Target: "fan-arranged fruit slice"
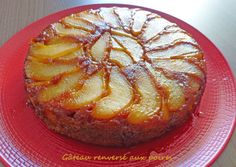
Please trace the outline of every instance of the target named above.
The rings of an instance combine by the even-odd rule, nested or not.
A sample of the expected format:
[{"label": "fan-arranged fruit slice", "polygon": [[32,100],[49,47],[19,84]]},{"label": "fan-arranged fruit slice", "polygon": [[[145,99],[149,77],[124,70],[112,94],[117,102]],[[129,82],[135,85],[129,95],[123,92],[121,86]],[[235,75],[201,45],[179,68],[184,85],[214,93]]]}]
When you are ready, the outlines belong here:
[{"label": "fan-arranged fruit slice", "polygon": [[121,74],[117,67],[113,67],[110,74],[110,79],[109,84],[110,94],[97,102],[92,114],[95,118],[103,119],[107,119],[111,118],[115,116],[123,109],[130,104],[131,101],[133,97],[133,91],[131,86],[125,76]]},{"label": "fan-arranged fruit slice", "polygon": [[114,14],[115,12],[118,16],[124,28],[125,29],[129,29],[131,23],[132,17],[132,10],[131,10],[127,8],[115,8],[114,10]]},{"label": "fan-arranged fruit slice", "polygon": [[154,65],[157,67],[165,69],[172,71],[178,72],[185,73],[193,74],[201,78],[203,77],[203,74],[201,70],[195,65],[185,60],[179,59],[174,59],[170,60],[153,60]]},{"label": "fan-arranged fruit slice", "polygon": [[58,62],[62,62],[66,63],[75,61],[75,59],[84,55],[83,48],[81,48],[71,53],[64,56],[59,57],[55,59],[54,60]]},{"label": "fan-arranged fruit slice", "polygon": [[181,27],[179,27],[175,24],[172,25],[165,28],[165,31],[162,32],[170,32],[183,31],[183,30],[179,28]]},{"label": "fan-arranged fruit slice", "polygon": [[53,23],[53,28],[56,32],[58,35],[63,36],[70,36],[81,37],[85,37],[89,35],[90,35],[90,33],[81,29],[73,28],[67,28],[63,25],[60,23],[55,23],[54,25]]},{"label": "fan-arranged fruit slice", "polygon": [[193,56],[199,52],[200,50],[198,48],[191,44],[187,43],[181,43],[176,45],[175,45],[161,49],[160,49],[153,51],[147,52],[147,56],[154,59],[157,58],[168,58],[180,56],[186,56],[188,55]]},{"label": "fan-arranged fruit slice", "polygon": [[115,13],[114,14],[113,8],[101,8],[101,10],[99,12],[100,16],[104,19],[105,22],[107,23],[112,27],[117,28],[115,27],[120,27],[119,20]]},{"label": "fan-arranged fruit slice", "polygon": [[94,25],[88,21],[76,16],[77,15],[70,15],[72,16],[65,17],[62,21],[64,24],[77,28],[87,31],[90,31],[91,32],[95,30],[95,25]]},{"label": "fan-arranged fruit slice", "polygon": [[[147,67],[152,74],[160,85],[165,91],[167,94],[167,101],[168,109],[172,111],[176,111],[177,110],[184,105],[185,101],[185,97],[184,92],[182,88],[177,82],[178,81],[172,80],[170,79],[165,76],[162,71],[157,70],[152,67],[149,63],[146,63]],[[167,112],[169,111],[165,111],[163,112]]]},{"label": "fan-arranged fruit slice", "polygon": [[170,22],[165,19],[156,17],[152,19],[147,23],[146,27],[143,32],[142,36],[141,36],[143,41],[147,41],[154,37],[155,36],[162,31],[168,26],[170,26],[174,24]]},{"label": "fan-arranged fruit slice", "polygon": [[84,83],[81,89],[74,89],[74,90],[69,92],[69,98],[64,100],[61,102],[61,106],[67,109],[77,109],[84,105],[91,104],[100,99],[102,96],[105,90],[106,84],[105,86],[104,74],[103,70],[100,71],[92,75],[91,77],[84,81]]},{"label": "fan-arranged fruit slice", "polygon": [[110,60],[114,62],[119,64],[119,66],[123,67],[127,66],[134,63],[133,62],[133,61],[130,56],[123,51],[119,50],[116,50],[112,49],[110,53]]},{"label": "fan-arranged fruit slice", "polygon": [[35,43],[30,49],[30,55],[36,57],[40,59],[52,59],[60,57],[70,53],[77,50],[81,47],[81,45],[77,43],[63,42],[65,43],[58,43],[49,45],[45,45],[41,43]]},{"label": "fan-arranged fruit slice", "polygon": [[138,62],[141,58],[143,54],[143,50],[141,46],[138,42],[139,41],[137,41],[133,39],[128,37],[122,36],[113,35],[113,36],[119,43],[120,44],[121,44],[123,48],[127,48],[126,49],[131,55],[134,61]]},{"label": "fan-arranged fruit slice", "polygon": [[92,47],[91,50],[91,54],[93,58],[97,61],[102,61],[105,57],[105,53],[106,55],[107,50],[109,47],[111,39],[110,34],[107,32],[105,32],[95,43]]},{"label": "fan-arranged fruit slice", "polygon": [[131,34],[126,32],[125,30],[121,29],[117,29],[111,28],[111,33],[112,35],[123,36],[128,37],[134,39],[135,39]]},{"label": "fan-arranged fruit slice", "polygon": [[195,42],[190,36],[183,32],[176,31],[178,32],[172,32],[174,33],[168,32],[170,33],[165,33],[159,36],[155,39],[154,40],[150,40],[149,42],[145,44],[145,47],[149,49],[147,50],[152,50],[158,47],[165,46],[167,46],[176,42],[181,41],[189,42],[194,44]]},{"label": "fan-arranged fruit slice", "polygon": [[135,86],[140,95],[140,99],[138,104],[133,104],[130,108],[130,112],[127,118],[129,122],[133,124],[137,124],[142,123],[153,117],[159,110],[161,106],[161,98],[155,86],[155,84],[149,75],[145,70],[144,68],[140,66],[136,66],[135,69],[134,75],[135,79]]},{"label": "fan-arranged fruit slice", "polygon": [[132,31],[133,33],[136,37],[139,33],[140,34],[145,22],[146,22],[148,14],[149,14],[151,13],[146,11],[140,10],[136,10],[134,16],[133,14],[133,18]]},{"label": "fan-arranged fruit slice", "polygon": [[36,80],[49,80],[58,75],[63,73],[72,71],[78,68],[75,64],[57,64],[53,63],[51,64],[47,64],[35,61],[28,60],[25,65],[25,70],[27,78],[30,78]]},{"label": "fan-arranged fruit slice", "polygon": [[103,20],[100,16],[97,11],[91,10],[90,11],[86,11],[78,13],[77,16],[83,18],[81,19],[85,19],[85,20],[90,22],[90,23],[95,25],[101,28],[101,27],[104,28],[106,27],[106,25]]},{"label": "fan-arranged fruit slice", "polygon": [[84,72],[82,71],[77,71],[67,75],[63,75],[59,82],[55,84],[53,84],[44,89],[43,89],[39,92],[38,97],[39,102],[47,102],[55,98],[56,97],[60,96],[60,95],[73,89],[76,87],[81,87],[83,83]]}]

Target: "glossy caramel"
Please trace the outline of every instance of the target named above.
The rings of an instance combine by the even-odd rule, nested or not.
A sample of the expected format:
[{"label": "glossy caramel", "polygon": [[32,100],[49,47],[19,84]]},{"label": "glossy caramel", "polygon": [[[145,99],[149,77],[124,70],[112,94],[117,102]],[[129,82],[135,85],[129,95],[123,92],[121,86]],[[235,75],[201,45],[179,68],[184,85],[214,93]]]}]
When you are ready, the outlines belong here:
[{"label": "glossy caramel", "polygon": [[[166,120],[170,119],[171,113],[183,110],[188,110],[192,112],[199,100],[197,96],[204,86],[205,80],[205,63],[202,50],[194,39],[185,31],[180,28],[175,24],[168,21],[156,14],[138,9],[119,8],[102,8],[95,10],[90,10],[68,16],[51,25],[32,41],[28,56],[25,63],[26,85],[27,90],[31,99],[42,105],[50,106],[76,112],[89,111],[94,118],[107,120],[116,117],[122,117],[127,118],[128,122],[135,124],[146,122],[154,118]],[[107,107],[98,108],[105,103]],[[117,82],[112,81],[116,79],[114,76],[118,77]],[[122,85],[126,84],[125,88],[121,89]],[[101,110],[108,107],[106,111]],[[55,91],[51,95],[50,91]],[[118,108],[112,108],[112,105]],[[97,86],[97,90],[93,85]],[[110,74],[116,72],[116,74]]]}]

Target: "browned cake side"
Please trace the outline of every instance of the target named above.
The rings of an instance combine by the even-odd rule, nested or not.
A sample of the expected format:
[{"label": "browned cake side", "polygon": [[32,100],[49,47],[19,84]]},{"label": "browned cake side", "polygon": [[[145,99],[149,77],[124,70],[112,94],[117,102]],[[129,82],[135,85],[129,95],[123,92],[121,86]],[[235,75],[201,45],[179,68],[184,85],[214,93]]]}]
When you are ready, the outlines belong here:
[{"label": "browned cake side", "polygon": [[183,123],[191,116],[199,102],[205,86],[205,63],[202,51],[197,43],[190,35],[175,24],[168,21],[153,13],[137,9],[115,8],[102,8],[95,10],[90,10],[68,16],[46,28],[39,36],[32,40],[28,55],[25,61],[25,83],[29,101],[36,112],[49,128],[57,132],[84,142],[107,146],[127,146],[147,141],[161,135],[172,128]]}]

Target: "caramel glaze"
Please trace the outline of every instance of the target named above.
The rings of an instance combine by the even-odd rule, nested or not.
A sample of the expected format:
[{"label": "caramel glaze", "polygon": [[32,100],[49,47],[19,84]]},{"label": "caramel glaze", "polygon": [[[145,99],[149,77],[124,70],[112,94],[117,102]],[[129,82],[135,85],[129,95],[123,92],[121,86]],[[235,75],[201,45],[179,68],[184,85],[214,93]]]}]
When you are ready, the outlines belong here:
[{"label": "caramel glaze", "polygon": [[[191,37],[188,33],[181,29],[175,24],[168,25],[160,32],[154,35],[149,39],[145,41],[141,37],[148,27],[148,22],[155,18],[161,18],[157,15],[152,13],[147,14],[147,18],[140,31],[136,33],[131,29],[134,21],[133,15],[140,9],[133,9],[131,12],[131,16],[129,26],[124,27],[118,12],[112,12],[118,21],[120,27],[113,27],[104,21],[103,24],[94,24],[84,17],[80,18],[80,14],[72,15],[76,19],[80,19],[85,22],[94,26],[94,30],[90,30],[85,27],[78,27],[72,26],[64,22],[63,20],[59,21],[66,29],[70,29],[72,27],[77,29],[81,29],[88,32],[91,35],[85,36],[61,36],[56,31],[53,24],[51,25],[44,30],[40,35],[32,40],[32,44],[37,43],[42,43],[47,45],[56,38],[75,41],[82,44],[81,45],[83,52],[82,56],[66,61],[60,61],[60,59],[54,59],[52,60],[48,59],[40,60],[36,59],[35,61],[40,61],[45,63],[64,64],[77,63],[78,69],[83,70],[86,74],[83,79],[85,80],[98,71],[104,68],[105,76],[106,90],[100,98],[107,96],[110,92],[108,84],[109,83],[111,67],[114,66],[118,66],[121,72],[128,80],[132,86],[134,94],[131,105],[140,102],[140,95],[134,84],[135,78],[133,74],[133,70],[132,65],[125,67],[118,63],[109,59],[109,56],[112,49],[124,51],[132,60],[134,65],[140,66],[144,68],[146,73],[151,77],[153,83],[155,83],[156,89],[161,97],[161,111],[156,113],[156,118],[169,120],[171,112],[178,112],[176,111],[169,111],[167,102],[168,92],[153,76],[146,67],[145,62],[152,64],[152,59],[148,58],[147,52],[157,52],[161,50],[165,50],[178,45],[190,45],[198,50],[197,52],[187,53],[168,58],[155,58],[158,59],[181,59],[186,61],[201,71],[204,74],[203,79],[194,74],[172,71],[157,67],[154,69],[163,73],[166,78],[177,81],[181,86],[184,92],[186,103],[190,110],[196,106],[195,102],[198,97],[197,95],[199,90],[203,88],[201,87],[205,82],[205,73],[206,69],[202,51],[198,44],[180,39],[169,44],[155,48],[151,50],[145,46],[148,42],[157,40],[164,34],[169,34],[179,31]],[[131,35],[132,38],[136,40],[138,44],[142,47],[143,54],[139,61],[135,62],[129,50],[119,41],[112,37],[114,33],[114,29],[120,30]],[[55,76],[52,80],[46,81],[38,81],[26,76],[26,88],[30,95],[30,99],[34,98],[34,102],[36,101],[38,93],[43,89],[45,89],[50,85],[56,85],[63,75],[68,75],[69,72]],[[103,60],[100,62],[96,61],[91,55],[91,48],[105,31],[110,33],[109,44],[106,48]],[[61,108],[60,103],[61,99],[71,98],[67,91],[61,95],[46,103],[45,106],[54,106],[50,108]],[[76,110],[66,111],[68,115],[72,115],[77,112],[84,111],[91,112],[96,103],[97,102],[92,102],[92,103],[81,107]],[[129,106],[122,109],[116,117],[125,118],[129,115]],[[110,18],[103,18],[100,15],[100,10],[89,10],[88,13],[93,14],[105,21]],[[198,90],[193,90],[188,86],[192,80],[200,85]],[[112,46],[111,37],[119,44],[120,48],[115,48]],[[55,119],[52,112],[48,111],[44,111],[50,116],[52,120]],[[29,55],[26,61],[28,61],[34,56],[29,54]],[[171,30],[173,27],[178,29],[174,30]],[[121,34],[116,34],[117,35],[123,35]],[[149,121],[151,121],[151,117]]]}]

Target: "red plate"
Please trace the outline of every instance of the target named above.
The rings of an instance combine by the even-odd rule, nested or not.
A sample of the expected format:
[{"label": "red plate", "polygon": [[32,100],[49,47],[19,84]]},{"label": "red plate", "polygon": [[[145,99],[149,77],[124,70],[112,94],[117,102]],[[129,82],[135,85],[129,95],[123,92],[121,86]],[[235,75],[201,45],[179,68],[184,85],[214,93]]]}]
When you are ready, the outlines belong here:
[{"label": "red plate", "polygon": [[[23,71],[24,59],[27,53],[29,41],[48,25],[67,15],[92,8],[98,8],[102,6],[113,6],[112,4],[104,4],[100,5],[91,5],[78,7],[62,11],[48,16],[33,23],[22,30],[15,35],[1,47],[0,52],[0,154],[2,161],[5,165],[16,166],[70,166],[74,165],[81,166],[148,166],[154,166],[158,165],[163,166],[203,166],[212,164],[224,149],[230,138],[234,129],[235,122],[236,94],[235,81],[232,73],[228,65],[220,51],[207,38],[194,28],[180,20],[169,15],[153,10],[141,7],[142,8],[158,14],[171,21],[176,23],[181,27],[191,33],[201,46],[205,53],[207,66],[207,81],[206,88],[199,107],[199,116],[196,116],[191,120],[181,127],[156,140],[130,148],[111,148],[95,146],[82,143],[59,135],[47,129],[45,125],[38,119],[31,109],[26,106],[26,96],[24,88]],[[63,160],[63,155],[68,154],[77,155],[78,160]],[[98,156],[106,158],[116,157],[119,160],[101,160]],[[116,5],[115,6],[136,7],[128,5]],[[88,160],[84,160],[82,156],[87,156]],[[141,158],[135,160],[134,158]]]}]

